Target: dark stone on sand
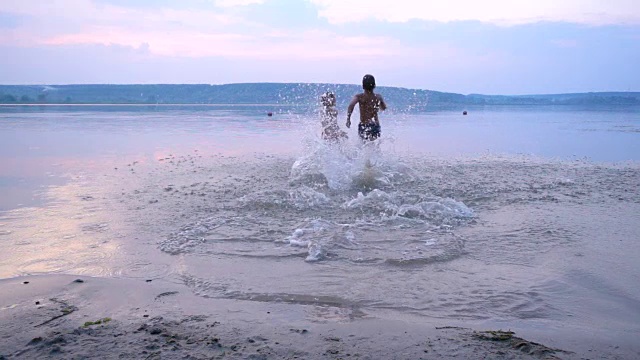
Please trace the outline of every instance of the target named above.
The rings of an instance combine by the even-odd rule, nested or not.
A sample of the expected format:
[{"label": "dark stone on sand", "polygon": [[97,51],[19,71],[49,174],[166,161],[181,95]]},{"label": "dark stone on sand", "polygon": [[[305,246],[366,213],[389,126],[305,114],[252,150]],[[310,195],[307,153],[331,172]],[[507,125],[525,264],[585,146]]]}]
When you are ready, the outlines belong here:
[{"label": "dark stone on sand", "polygon": [[152,282],[152,280],[150,279],[148,279],[144,281],[148,282]]},{"label": "dark stone on sand", "polygon": [[62,344],[66,343],[66,340],[63,335],[59,335],[46,342],[47,345]]},{"label": "dark stone on sand", "polygon": [[34,345],[39,343],[42,342],[43,338],[41,337],[35,337],[37,338],[33,338],[28,344],[29,345]]},{"label": "dark stone on sand", "polygon": [[29,284],[29,281],[24,281],[23,284]]},{"label": "dark stone on sand", "polygon": [[162,333],[162,329],[158,327],[155,327],[151,329],[149,333],[152,335],[157,335]]},{"label": "dark stone on sand", "polygon": [[77,279],[72,282],[76,283],[84,283],[84,280],[80,279]]},{"label": "dark stone on sand", "polygon": [[160,294],[156,296],[155,300],[157,300],[163,297],[174,295],[178,294],[178,291],[168,291],[170,292],[165,292]]},{"label": "dark stone on sand", "polygon": [[35,304],[36,305],[40,305],[40,301],[36,301]]},{"label": "dark stone on sand", "polygon": [[150,315],[147,314],[143,315],[143,317],[148,318],[149,316]]}]

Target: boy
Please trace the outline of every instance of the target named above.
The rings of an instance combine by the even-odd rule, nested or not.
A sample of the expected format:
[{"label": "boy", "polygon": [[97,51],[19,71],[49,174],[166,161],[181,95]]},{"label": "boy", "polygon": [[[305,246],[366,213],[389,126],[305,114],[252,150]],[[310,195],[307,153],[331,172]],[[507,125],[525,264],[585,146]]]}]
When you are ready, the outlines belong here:
[{"label": "boy", "polygon": [[358,126],[358,135],[364,140],[376,140],[380,135],[380,125],[378,115],[379,110],[386,110],[387,106],[381,95],[374,93],[375,83],[375,78],[368,74],[363,77],[362,86],[365,92],[355,95],[349,106],[347,112],[347,120],[346,125],[349,129],[351,124],[350,118],[356,104],[359,104],[360,114],[360,122]]},{"label": "boy", "polygon": [[322,134],[322,138],[329,141],[338,141],[342,139],[346,139],[348,137],[346,133],[339,128],[337,121],[338,112],[335,108],[336,102],[335,94],[331,92],[326,92],[321,96],[321,100],[323,107],[323,111],[321,115],[323,131]]}]

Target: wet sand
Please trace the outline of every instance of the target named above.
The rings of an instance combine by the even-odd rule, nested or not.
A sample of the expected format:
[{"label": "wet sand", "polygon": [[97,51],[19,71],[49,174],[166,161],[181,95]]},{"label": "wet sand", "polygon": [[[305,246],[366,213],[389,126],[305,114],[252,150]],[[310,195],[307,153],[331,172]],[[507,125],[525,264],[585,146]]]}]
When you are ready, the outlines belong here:
[{"label": "wet sand", "polygon": [[0,280],[0,359],[26,358],[187,359],[231,358],[236,359],[389,359],[477,358],[524,359],[635,358],[637,353],[610,353],[591,348],[593,344],[583,343],[576,349],[559,349],[524,339],[506,329],[477,329],[424,322],[419,323],[370,317],[355,318],[324,322],[310,321],[305,316],[314,306],[205,298],[195,296],[183,286],[159,280],[136,280],[84,277],[65,275],[42,275]]}]

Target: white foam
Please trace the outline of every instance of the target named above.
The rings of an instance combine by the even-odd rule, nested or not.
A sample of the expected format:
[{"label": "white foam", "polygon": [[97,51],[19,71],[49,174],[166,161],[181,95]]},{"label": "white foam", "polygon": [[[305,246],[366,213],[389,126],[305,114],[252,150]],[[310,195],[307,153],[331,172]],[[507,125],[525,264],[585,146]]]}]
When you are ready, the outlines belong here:
[{"label": "white foam", "polygon": [[310,243],[308,247],[308,255],[305,260],[305,261],[310,262],[314,262],[319,261],[325,258],[326,254],[326,250],[325,249],[321,244],[314,242],[315,243]]},{"label": "white foam", "polygon": [[387,193],[378,189],[376,189],[365,195],[360,191],[355,198],[344,203],[343,207],[347,209],[359,209],[364,212],[374,215],[379,215],[395,217],[402,217],[410,219],[459,218],[466,218],[473,217],[474,213],[471,209],[462,202],[449,198],[441,198],[435,197],[428,201],[424,201],[412,204],[411,203],[399,204],[399,196]]},{"label": "white foam", "polygon": [[474,213],[473,210],[468,207],[463,203],[450,198],[446,198],[436,201],[423,202],[418,204],[427,215],[431,213],[449,217],[461,217],[463,218],[472,217]]},{"label": "white foam", "polygon": [[338,225],[321,219],[316,219],[308,221],[302,227],[295,229],[291,235],[285,239],[285,242],[290,244],[292,246],[303,247],[307,247],[308,251],[308,255],[304,261],[313,262],[323,260],[326,256],[327,252],[327,248],[331,247],[332,242],[333,242],[331,234],[336,229],[339,227]]},{"label": "white foam", "polygon": [[392,184],[391,179],[403,172],[393,171],[393,167],[401,167],[397,160],[386,162],[379,141],[363,144],[359,142],[355,144],[351,142],[331,143],[314,138],[304,140],[304,154],[293,163],[291,170],[290,179],[292,183],[312,184],[323,183],[333,190],[346,190],[354,186],[369,189]]},{"label": "white foam", "polygon": [[376,189],[365,195],[361,192],[359,192],[356,198],[346,202],[343,208],[350,209],[357,209],[373,214],[396,215],[398,211],[398,206],[393,203],[393,197],[382,190]]}]

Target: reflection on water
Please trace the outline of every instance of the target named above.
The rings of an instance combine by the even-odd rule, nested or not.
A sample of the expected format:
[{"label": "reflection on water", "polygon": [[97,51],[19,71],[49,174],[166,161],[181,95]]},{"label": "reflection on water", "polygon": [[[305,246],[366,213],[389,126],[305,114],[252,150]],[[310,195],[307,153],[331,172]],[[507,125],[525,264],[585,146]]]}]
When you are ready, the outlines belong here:
[{"label": "reflection on water", "polygon": [[0,211],[17,207],[41,204],[43,199],[35,192],[46,186],[64,184],[69,175],[82,171],[92,171],[110,166],[117,167],[123,158],[132,161],[153,157],[155,153],[170,154],[185,150],[198,149],[212,151],[223,151],[230,154],[268,151],[274,153],[288,152],[300,144],[299,137],[298,116],[286,113],[286,107],[271,117],[266,116],[267,111],[274,111],[272,107],[249,106],[237,107],[230,106],[185,108],[181,107],[163,107],[149,112],[139,106],[96,107],[95,111],[89,112],[86,107],[72,107],[32,108],[0,107],[0,194],[13,194],[0,197]]}]

